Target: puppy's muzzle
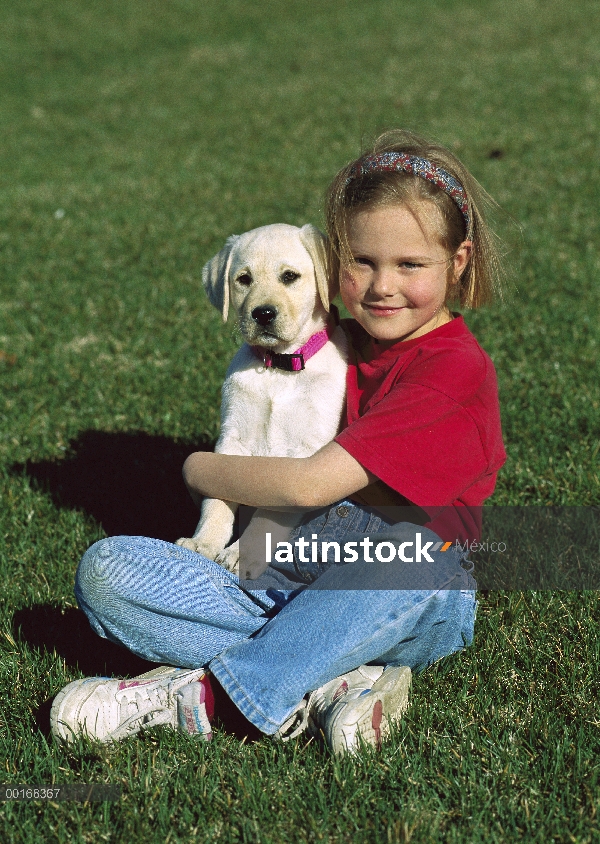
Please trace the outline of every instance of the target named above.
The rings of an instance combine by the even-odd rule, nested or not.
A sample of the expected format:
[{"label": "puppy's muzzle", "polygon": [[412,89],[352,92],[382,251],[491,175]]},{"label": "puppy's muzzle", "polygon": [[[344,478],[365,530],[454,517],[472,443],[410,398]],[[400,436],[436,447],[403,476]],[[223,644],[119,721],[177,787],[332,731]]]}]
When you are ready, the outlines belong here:
[{"label": "puppy's muzzle", "polygon": [[265,305],[254,308],[251,313],[252,318],[256,323],[262,327],[266,327],[274,321],[278,314],[277,309],[271,305]]}]

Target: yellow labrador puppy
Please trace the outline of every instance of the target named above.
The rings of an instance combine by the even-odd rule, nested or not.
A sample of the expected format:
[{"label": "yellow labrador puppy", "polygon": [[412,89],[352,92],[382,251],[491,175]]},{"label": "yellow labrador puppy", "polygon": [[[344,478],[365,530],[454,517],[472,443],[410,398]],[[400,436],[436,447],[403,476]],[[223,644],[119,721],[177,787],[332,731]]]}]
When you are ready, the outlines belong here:
[{"label": "yellow labrador puppy", "polygon": [[[344,409],[347,348],[345,335],[329,313],[330,302],[337,291],[337,280],[327,280],[324,236],[315,227],[275,224],[229,237],[223,249],[203,268],[203,283],[211,303],[220,310],[225,322],[230,309],[234,311],[245,343],[231,361],[222,390],[221,432],[214,451],[227,454],[260,456],[303,457],[312,455],[338,434]],[[239,543],[227,547],[232,535],[236,504],[213,499],[203,500],[200,520],[193,538],[177,540],[179,544],[216,561],[242,577],[258,577],[267,564],[252,564],[239,573]],[[276,520],[285,531],[298,524],[298,513],[277,514]],[[259,510],[251,520],[256,524],[271,517]]]}]

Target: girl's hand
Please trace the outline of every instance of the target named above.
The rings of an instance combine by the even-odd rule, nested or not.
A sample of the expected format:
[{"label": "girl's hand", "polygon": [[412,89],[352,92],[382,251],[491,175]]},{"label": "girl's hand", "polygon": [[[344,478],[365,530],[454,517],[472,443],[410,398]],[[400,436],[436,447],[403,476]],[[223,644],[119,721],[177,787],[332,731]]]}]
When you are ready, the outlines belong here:
[{"label": "girl's hand", "polygon": [[[242,535],[239,541],[237,565],[235,573],[239,575],[240,580],[253,580],[258,578],[268,567],[266,552],[266,537],[269,533],[272,547],[276,547],[281,542],[289,542],[291,532],[302,519],[302,511],[287,510],[284,512],[261,509],[257,509],[254,513]],[[227,553],[229,549],[224,553],[229,557]],[[226,564],[220,560],[221,564]]]}]

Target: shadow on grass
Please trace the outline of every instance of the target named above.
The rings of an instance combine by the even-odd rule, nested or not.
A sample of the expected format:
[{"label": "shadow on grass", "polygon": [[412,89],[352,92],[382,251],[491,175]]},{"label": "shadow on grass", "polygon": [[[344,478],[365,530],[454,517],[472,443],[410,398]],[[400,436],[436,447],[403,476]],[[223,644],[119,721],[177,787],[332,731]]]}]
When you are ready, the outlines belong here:
[{"label": "shadow on grass", "polygon": [[[84,613],[77,609],[44,604],[21,609],[13,615],[13,635],[33,648],[42,651],[53,651],[71,668],[80,670],[85,676],[135,676],[157,666],[140,658],[123,648],[96,635],[92,630]],[[36,725],[47,737],[50,733],[49,717],[52,700],[48,700],[41,705],[35,714]]]},{"label": "shadow on grass", "polygon": [[[28,476],[42,489],[49,492],[57,506],[83,510],[100,523],[107,535],[138,535],[173,541],[181,536],[191,536],[198,520],[198,510],[192,502],[182,480],[181,471],[185,459],[193,451],[213,449],[213,443],[176,443],[165,437],[138,432],[126,433],[86,431],[71,443],[69,452],[63,460],[32,462],[13,466],[10,471]],[[93,632],[84,613],[77,609],[45,604],[18,610],[13,617],[14,634],[33,648],[56,653],[69,667],[80,671],[86,676],[135,676],[157,667],[116,644],[101,638]],[[252,742],[263,735],[245,719],[219,686],[215,683],[216,724],[227,732]],[[42,704],[36,715],[37,727],[48,736],[51,700]]]},{"label": "shadow on grass", "polygon": [[[153,669],[156,665],[137,656],[120,646],[100,637],[93,632],[84,613],[74,608],[65,609],[55,605],[45,604],[19,610],[13,615],[13,635],[17,641],[26,642],[32,649],[53,652],[71,668],[80,671],[86,676],[132,677]],[[246,737],[247,741],[256,741],[263,735],[246,720],[220,687],[213,680],[213,688],[215,695],[215,725],[240,739]],[[49,719],[52,700],[47,700],[36,711],[35,718],[38,729],[46,736],[50,735]]]},{"label": "shadow on grass", "polygon": [[198,519],[198,510],[192,502],[182,480],[181,470],[186,457],[193,451],[212,450],[213,443],[176,443],[164,436],[150,435],[142,432],[118,433],[86,431],[71,443],[69,452],[63,460],[34,462],[13,466],[11,471],[24,474],[50,493],[57,506],[84,510],[100,523],[107,535],[140,535],[171,541],[183,536],[191,536]]},{"label": "shadow on grass", "polygon": [[91,629],[87,618],[81,610],[74,608],[65,608],[50,604],[42,604],[18,610],[13,617],[13,634],[32,648],[42,651],[55,651],[57,656],[70,668],[80,670],[85,676],[134,676],[157,666],[136,656],[123,647],[100,637]]}]

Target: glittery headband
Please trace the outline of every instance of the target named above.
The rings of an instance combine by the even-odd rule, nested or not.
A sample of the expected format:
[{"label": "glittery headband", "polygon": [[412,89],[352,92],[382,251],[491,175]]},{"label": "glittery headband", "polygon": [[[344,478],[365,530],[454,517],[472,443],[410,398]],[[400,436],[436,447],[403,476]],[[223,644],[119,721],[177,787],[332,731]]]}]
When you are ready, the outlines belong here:
[{"label": "glittery headband", "polygon": [[372,173],[401,171],[416,175],[436,185],[451,197],[461,212],[465,221],[467,234],[469,234],[471,225],[466,192],[458,180],[445,170],[426,159],[403,153],[387,152],[367,156],[356,163],[352,168],[346,181],[346,185],[358,177]]}]

